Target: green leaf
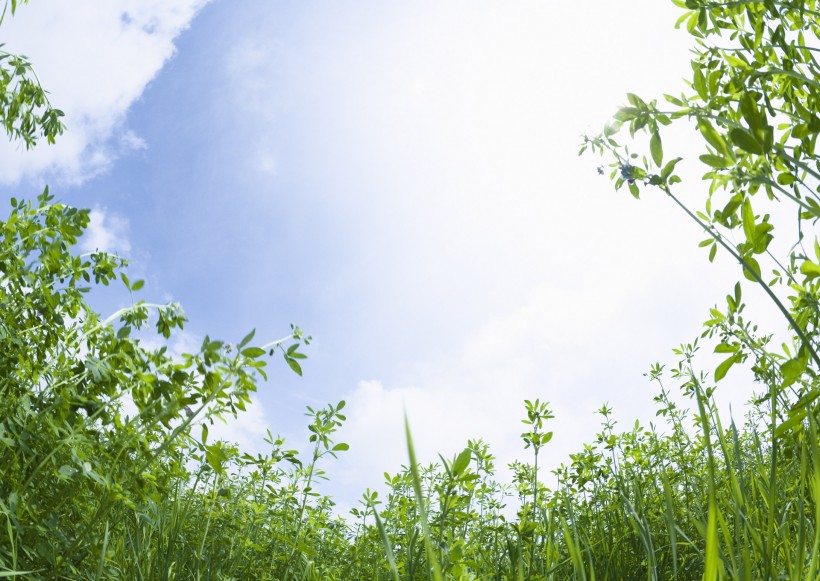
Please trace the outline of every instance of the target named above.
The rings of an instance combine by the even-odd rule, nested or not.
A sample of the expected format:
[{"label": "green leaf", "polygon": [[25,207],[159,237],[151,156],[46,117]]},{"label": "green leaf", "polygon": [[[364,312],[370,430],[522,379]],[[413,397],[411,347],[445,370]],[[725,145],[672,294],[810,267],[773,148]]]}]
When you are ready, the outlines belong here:
[{"label": "green leaf", "polygon": [[758,282],[761,275],[761,272],[759,264],[757,260],[750,256],[746,256],[748,257],[744,257],[745,266],[743,268],[743,273],[745,277],[749,280],[754,282]]},{"label": "green leaf", "polygon": [[470,449],[464,449],[458,456],[455,460],[452,466],[452,472],[454,476],[461,474],[469,465],[470,460],[472,455]]},{"label": "green leaf", "polygon": [[791,132],[792,136],[796,139],[803,139],[809,135],[810,129],[808,124],[800,124],[795,126],[794,126]]},{"label": "green leaf", "polygon": [[671,160],[664,166],[661,172],[661,176],[664,181],[667,180],[674,170],[674,169],[677,164],[682,158],[678,157]]},{"label": "green leaf", "polygon": [[681,107],[685,107],[685,103],[679,99],[671,95],[665,94],[664,93],[664,98],[670,103],[677,106]]},{"label": "green leaf", "polygon": [[662,163],[663,159],[662,143],[658,130],[654,131],[650,140],[650,150],[653,160],[658,167],[660,167]]},{"label": "green leaf", "polygon": [[782,436],[801,424],[807,415],[805,409],[799,412],[777,426],[775,430],[775,437],[782,437]]},{"label": "green leaf", "polygon": [[241,351],[241,353],[244,357],[251,358],[256,358],[262,356],[267,352],[263,349],[258,347],[250,347]]},{"label": "green leaf", "polygon": [[237,349],[241,351],[241,349],[247,345],[253,338],[255,335],[255,329],[254,329],[249,333],[247,334],[237,346]]},{"label": "green leaf", "polygon": [[733,128],[730,132],[730,137],[735,145],[748,152],[759,155],[763,154],[763,148],[761,143],[749,132],[741,128]]},{"label": "green leaf", "polygon": [[646,106],[645,102],[641,98],[635,94],[631,93],[627,93],[627,98],[630,104],[636,107],[645,108]]},{"label": "green leaf", "polygon": [[754,132],[762,128],[764,124],[764,122],[752,97],[748,93],[744,93],[739,102],[739,109],[744,119],[752,130]]},{"label": "green leaf", "polygon": [[202,434],[201,441],[203,445],[207,443],[207,440],[209,432],[208,426],[204,423],[202,425]]},{"label": "green leaf", "polygon": [[206,460],[211,467],[219,474],[224,474],[223,464],[229,459],[223,448],[218,443],[207,447],[206,445]]},{"label": "green leaf", "polygon": [[289,366],[297,375],[302,376],[302,369],[299,363],[294,359],[290,357],[284,357]]},{"label": "green leaf", "polygon": [[730,167],[731,163],[726,158],[719,156],[711,154],[705,154],[700,156],[699,155],[699,159],[706,164],[717,169],[724,169]]},{"label": "green leaf", "polygon": [[623,107],[618,110],[614,116],[616,120],[624,122],[629,121],[635,118],[640,114],[639,110],[633,107]]},{"label": "green leaf", "polygon": [[754,238],[752,242],[753,250],[754,254],[760,254],[765,253],[771,241],[775,238],[769,233],[774,229],[773,225],[767,222],[764,222],[755,226]]},{"label": "green leaf", "polygon": [[817,264],[807,259],[802,262],[800,269],[800,272],[806,276],[810,280],[819,276],[820,276],[820,265]]},{"label": "green leaf", "polygon": [[[706,82],[703,73],[698,68],[694,70],[693,87],[703,101],[707,101],[709,97],[706,88]],[[691,18],[687,26],[690,32],[692,31],[690,27],[693,23],[696,23],[696,19]]]},{"label": "green leaf", "polygon": [[332,449],[332,451],[346,451],[350,448],[348,444],[346,443],[337,443]]},{"label": "green leaf", "polygon": [[58,472],[60,476],[65,479],[69,479],[77,473],[77,469],[70,465],[64,464],[59,468]]},{"label": "green leaf", "polygon": [[708,143],[714,147],[723,156],[731,158],[732,154],[729,149],[724,139],[715,129],[709,121],[705,120],[701,120],[698,124],[698,128]]},{"label": "green leaf", "polygon": [[764,152],[768,152],[772,149],[773,145],[774,135],[774,131],[773,127],[767,125],[756,131],[754,133],[757,139],[762,143],[762,147]]},{"label": "green leaf", "polygon": [[808,357],[797,357],[787,361],[781,365],[780,369],[783,379],[783,383],[782,388],[787,387],[799,379],[807,367],[808,361]]},{"label": "green leaf", "polygon": [[788,411],[789,419],[779,425],[775,431],[775,435],[778,437],[791,430],[791,429],[800,425],[807,415],[808,408],[820,395],[820,391],[816,390],[804,396]]},{"label": "green leaf", "polygon": [[739,355],[736,354],[731,356],[718,365],[714,373],[714,378],[716,382],[724,378],[730,368],[738,361]]},{"label": "green leaf", "polygon": [[721,343],[717,345],[714,351],[716,353],[736,353],[738,349],[738,346],[730,345],[725,343]]},{"label": "green leaf", "polygon": [[144,280],[140,279],[141,280],[136,280],[131,286],[131,290],[134,291],[138,291],[143,288],[144,284]]},{"label": "green leaf", "polygon": [[755,235],[755,220],[754,215],[749,197],[746,197],[744,201],[743,201],[741,213],[743,229],[747,239],[747,241],[752,242]]}]

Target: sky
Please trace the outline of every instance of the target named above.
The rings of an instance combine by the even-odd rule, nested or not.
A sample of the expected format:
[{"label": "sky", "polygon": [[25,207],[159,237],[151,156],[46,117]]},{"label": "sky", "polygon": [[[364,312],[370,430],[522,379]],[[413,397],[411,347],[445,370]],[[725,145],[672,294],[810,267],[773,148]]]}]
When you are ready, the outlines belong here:
[{"label": "sky", "polygon": [[[103,249],[130,257],[130,279],[145,278],[144,300],[181,302],[191,322],[172,341],[177,352],[196,349],[205,335],[236,343],[252,328],[261,342],[284,336],[294,322],[314,338],[300,379],[275,358],[249,412],[215,432],[251,452],[264,451],[265,429],[286,436],[289,446],[307,450],[306,409],[346,400],[347,421],[336,436],[352,448],[322,466],[331,480],[319,486],[345,508],[407,462],[402,413],[409,417],[418,454],[424,462],[456,455],[470,439],[484,438],[503,472],[510,461],[530,458],[520,438],[525,399],[548,401],[556,417],[546,426],[556,434],[540,457],[540,466],[557,467],[599,432],[598,408],[608,401],[623,429],[655,419],[654,388],[644,376],[653,362],[675,363],[671,349],[698,336],[709,311],[733,287],[736,272],[720,255],[713,266],[696,246],[703,237],[668,201],[649,191],[637,202],[597,173],[598,157],[576,155],[584,132],[597,132],[632,92],[651,98],[683,90],[692,39],[673,27],[679,13],[672,3],[647,0],[570,2],[461,0],[436,1],[88,0],[81,3],[35,0],[3,23],[0,38],[7,50],[29,55],[54,105],[66,111],[67,132],[55,144],[26,151],[7,145],[0,156],[0,182],[8,195],[34,197],[45,184],[65,203],[92,209],[90,230],[81,242],[83,250]],[[663,134],[666,156],[684,155],[682,197],[702,205],[696,139],[684,129]],[[747,376],[724,382],[717,397],[737,415],[752,391]],[[126,304],[123,292],[96,293],[95,304],[105,315]]]}]

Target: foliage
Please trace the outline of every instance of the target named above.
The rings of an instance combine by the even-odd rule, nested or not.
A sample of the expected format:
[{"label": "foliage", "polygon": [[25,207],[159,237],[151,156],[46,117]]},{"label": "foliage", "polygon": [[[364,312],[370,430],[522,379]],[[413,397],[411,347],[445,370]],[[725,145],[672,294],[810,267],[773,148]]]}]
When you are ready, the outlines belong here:
[{"label": "foliage", "polygon": [[[7,524],[8,544],[0,546],[0,565],[12,570],[24,569],[78,576],[85,566],[103,557],[125,509],[139,513],[161,502],[169,490],[178,490],[189,477],[187,463],[197,458],[221,477],[229,456],[221,443],[207,445],[207,424],[217,417],[238,414],[247,404],[266,363],[260,358],[278,349],[291,358],[300,342],[308,342],[297,327],[289,337],[262,347],[247,346],[254,334],[250,334],[234,348],[206,337],[199,352],[174,359],[165,346],[152,350],[142,347],[139,331],[153,318],[158,333],[166,338],[186,321],[179,304],[155,305],[139,301],[102,321],[83,299],[93,283],[107,285],[119,277],[132,294],[142,288],[142,281],[131,282],[121,269],[124,260],[102,252],[76,256],[70,250],[89,222],[89,212],[55,203],[46,189],[36,204],[12,199],[11,217],[0,225],[0,313],[0,463],[4,468],[0,484],[0,509]],[[201,443],[191,437],[192,423],[204,421]]]},{"label": "foliage", "polygon": [[[241,414],[265,369],[264,357],[279,351],[292,371],[302,374],[300,345],[310,343],[297,326],[287,338],[255,348],[252,332],[235,346],[206,338],[197,353],[172,358],[167,347],[146,348],[147,325],[152,322],[164,342],[187,322],[179,306],[136,302],[104,320],[85,302],[90,288],[120,280],[133,297],[143,283],[127,278],[124,259],[101,252],[78,256],[72,249],[90,221],[88,212],[56,203],[46,188],[35,203],[12,199],[10,216],[0,228],[0,575],[52,579],[334,579],[449,580],[814,579],[820,572],[820,450],[818,446],[820,244],[812,230],[820,214],[820,165],[815,150],[820,123],[818,2],[672,0],[685,11],[679,21],[696,39],[689,94],[665,97],[668,110],[632,94],[602,135],[586,138],[581,148],[609,156],[616,189],[661,191],[706,233],[710,261],[720,248],[738,262],[743,278],[710,313],[701,336],[675,349],[676,363],[650,367],[660,425],[638,423],[619,431],[607,404],[600,407],[601,431],[553,472],[549,487],[539,472],[539,453],[552,437],[543,424],[553,417],[546,401],[526,400],[522,439],[534,462],[511,464],[512,483],[499,483],[494,458],[485,442],[471,439],[461,452],[429,465],[418,464],[407,426],[409,461],[397,474],[385,474],[384,493],[368,490],[346,520],[335,514],[333,501],[317,491],[324,463],[349,447],[335,441],[345,403],[308,410],[310,454],[306,462],[268,432],[269,453],[252,457],[226,442],[208,442],[208,426],[217,417]],[[666,159],[663,129],[672,123],[689,124],[704,141],[706,196],[699,211],[677,193],[682,158]],[[737,366],[748,366],[754,377],[749,412],[741,424],[721,419],[712,397],[720,381]],[[780,348],[749,319],[742,291],[751,282],[765,291],[787,324],[789,339]],[[5,118],[17,119],[26,106],[42,107],[31,92],[7,83],[7,99],[21,99],[22,110],[1,104]],[[698,370],[698,355],[705,347],[725,356],[711,374]],[[648,136],[646,157],[615,140],[625,128],[632,139]],[[22,125],[6,125],[10,137],[26,139]],[[40,126],[53,139],[54,124]]]},{"label": "foliage", "polygon": [[[664,192],[709,236],[700,246],[709,248],[709,260],[713,260],[720,246],[740,264],[745,278],[759,284],[782,313],[798,341],[793,353],[787,349],[783,357],[766,363],[782,375],[787,387],[799,379],[809,364],[820,365],[812,336],[817,330],[818,264],[808,255],[815,254],[820,262],[820,245],[811,254],[803,249],[806,231],[820,216],[818,180],[820,168],[815,149],[820,128],[820,85],[817,81],[820,71],[814,55],[819,49],[811,44],[820,37],[820,23],[817,2],[730,2],[723,4],[674,0],[677,5],[694,9],[679,19],[696,38],[698,46],[692,64],[691,95],[665,96],[671,110],[660,110],[655,100],[648,103],[633,94],[628,95],[629,105],[622,108],[601,136],[586,140],[582,148],[612,153],[616,189],[626,184],[635,197],[639,196],[639,182]],[[672,188],[682,180],[675,172],[680,157],[664,162],[661,127],[684,118],[694,124],[708,147],[699,160],[708,167],[704,179],[710,183],[703,211],[696,211],[683,204]],[[784,212],[775,205],[782,201],[792,204],[797,228],[783,257],[770,251],[775,229],[774,218]],[[613,138],[625,124],[633,137],[639,130],[649,133],[650,158],[644,156],[639,165],[632,165],[639,156],[620,146]],[[716,380],[721,379],[733,364],[745,361],[755,347],[739,336],[737,342],[723,341],[718,351],[730,355],[716,370]],[[717,334],[727,318],[742,309],[738,299],[729,301],[728,314],[715,313],[708,326]],[[774,266],[770,280],[759,262],[768,257]],[[734,232],[742,236],[743,242],[734,243]]]},{"label": "foliage", "polygon": [[[55,143],[55,138],[63,132],[65,128],[61,120],[64,114],[61,110],[53,108],[31,64],[25,56],[12,54],[3,50],[0,43],[0,122],[11,140],[22,140],[27,150],[35,145],[39,137],[45,137],[49,144]],[[16,12],[17,0],[7,0],[0,15],[1,25],[9,8],[12,15]]]}]

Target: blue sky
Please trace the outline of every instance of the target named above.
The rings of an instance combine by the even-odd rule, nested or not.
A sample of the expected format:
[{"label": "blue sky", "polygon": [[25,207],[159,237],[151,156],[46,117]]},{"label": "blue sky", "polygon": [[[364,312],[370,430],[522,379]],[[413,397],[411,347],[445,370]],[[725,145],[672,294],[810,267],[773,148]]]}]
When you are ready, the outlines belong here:
[{"label": "blue sky", "polygon": [[[696,336],[709,307],[730,289],[735,279],[708,263],[695,246],[701,238],[666,201],[652,195],[637,203],[596,173],[597,158],[576,156],[581,133],[601,127],[630,91],[649,97],[681,90],[691,38],[673,28],[678,9],[658,0],[576,3],[460,1],[445,2],[200,0],[93,0],[81,4],[36,0],[3,27],[7,49],[29,54],[55,104],[66,111],[69,130],[59,144],[29,152],[5,150],[0,160],[0,180],[13,195],[34,195],[46,182],[62,201],[94,209],[93,227],[84,244],[121,252],[132,258],[131,278],[145,278],[144,299],[181,301],[190,321],[176,348],[194,348],[205,334],[235,342],[254,327],[260,340],[279,338],[296,322],[315,338],[301,379],[276,359],[250,413],[220,432],[248,449],[261,449],[266,427],[304,449],[304,408],[347,399],[349,421],[339,435],[352,449],[326,468],[332,483],[324,485],[345,507],[405,461],[401,411],[406,405],[422,458],[454,454],[472,437],[489,441],[501,465],[526,455],[519,438],[524,398],[549,400],[556,414],[546,465],[555,466],[597,433],[595,410],[608,400],[624,426],[653,419],[652,389],[642,375],[656,360],[671,361],[671,348]],[[692,141],[684,133],[667,136],[667,154],[691,151]],[[114,310],[125,297],[113,292],[96,298],[102,311]],[[749,393],[742,385],[721,395],[737,408]],[[688,187],[700,188],[694,165]]]}]

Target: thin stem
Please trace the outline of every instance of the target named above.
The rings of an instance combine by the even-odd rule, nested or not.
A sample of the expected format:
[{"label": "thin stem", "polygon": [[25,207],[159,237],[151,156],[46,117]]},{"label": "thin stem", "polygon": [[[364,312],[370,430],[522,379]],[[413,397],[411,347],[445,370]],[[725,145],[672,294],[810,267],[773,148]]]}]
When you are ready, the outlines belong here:
[{"label": "thin stem", "polygon": [[261,349],[266,350],[273,348],[282,344],[296,337],[295,334],[290,334],[290,335],[274,341],[268,343],[262,346]]},{"label": "thin stem", "polygon": [[776,305],[809,352],[816,365],[820,366],[820,358],[803,330],[797,323],[778,297],[774,293],[757,272],[753,269],[749,265],[737,251],[723,239],[721,235],[699,218],[676,197],[670,190],[668,186],[663,185],[659,188],[666,193],[681,209],[719,244],[732,255],[761,287]]}]

